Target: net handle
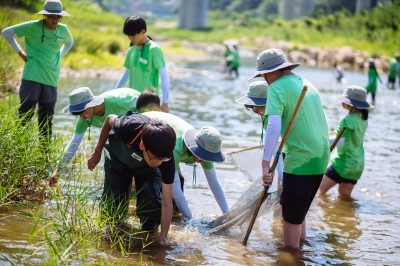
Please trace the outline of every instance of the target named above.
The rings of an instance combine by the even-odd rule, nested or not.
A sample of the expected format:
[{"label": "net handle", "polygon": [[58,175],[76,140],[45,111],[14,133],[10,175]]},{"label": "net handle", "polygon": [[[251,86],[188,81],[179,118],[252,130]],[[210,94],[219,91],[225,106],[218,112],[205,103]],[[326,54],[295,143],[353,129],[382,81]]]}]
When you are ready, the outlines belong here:
[{"label": "net handle", "polygon": [[[304,85],[296,105],[290,120],[288,126],[282,139],[275,157],[272,165],[269,172],[270,173],[274,172],[284,145],[290,132],[292,126],[300,106],[306,93],[308,88],[307,85]],[[247,231],[243,241],[242,243],[245,247],[257,216],[262,203],[266,193],[268,192],[270,186],[268,185],[269,186],[265,186],[259,198],[259,200],[253,215]]]},{"label": "net handle", "polygon": [[263,145],[257,145],[255,146],[247,147],[237,151],[227,152],[226,155],[230,156],[230,155],[243,152],[245,151],[254,149],[259,148],[259,149],[263,148]]},{"label": "net handle", "polygon": [[339,140],[342,136],[344,133],[346,129],[346,127],[342,127],[341,131],[339,133],[336,137],[334,141],[332,143],[330,147],[330,152],[332,152],[332,151],[336,146]]}]

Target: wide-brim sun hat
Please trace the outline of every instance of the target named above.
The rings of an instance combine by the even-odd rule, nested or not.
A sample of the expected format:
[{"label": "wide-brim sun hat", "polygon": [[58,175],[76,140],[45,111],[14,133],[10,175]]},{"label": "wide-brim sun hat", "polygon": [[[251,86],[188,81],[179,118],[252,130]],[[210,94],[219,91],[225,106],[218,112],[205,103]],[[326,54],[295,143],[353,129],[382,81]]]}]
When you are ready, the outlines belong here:
[{"label": "wide-brim sun hat", "polygon": [[46,0],[44,4],[44,9],[36,14],[41,15],[56,15],[70,17],[70,16],[67,12],[63,11],[63,5],[61,1],[59,0]]},{"label": "wide-brim sun hat", "polygon": [[243,96],[235,100],[237,103],[245,105],[260,106],[264,106],[266,105],[267,95],[267,90],[268,86],[267,82],[263,81],[255,81],[251,83],[250,83],[247,90],[246,95]]},{"label": "wide-brim sun hat", "polygon": [[256,65],[256,69],[257,69],[249,79],[250,80],[254,78],[259,77],[263,74],[264,74],[278,70],[283,68],[290,67],[290,69],[294,69],[296,67],[300,65],[301,64],[296,63],[292,63],[287,60],[282,50],[274,48],[270,49],[267,49],[262,52],[257,56]]},{"label": "wide-brim sun hat", "polygon": [[66,114],[73,112],[80,112],[90,107],[93,107],[99,105],[104,102],[104,98],[100,96],[94,96],[89,87],[82,87],[72,91],[69,95],[69,105],[62,109],[62,112]]},{"label": "wide-brim sun hat", "polygon": [[226,156],[222,153],[221,148],[222,138],[220,132],[215,128],[211,126],[204,126],[199,130],[195,129],[191,129],[184,133],[184,141],[187,147],[193,155],[204,161],[211,162],[215,162],[217,163],[226,161]]},{"label": "wide-brim sun hat", "polygon": [[340,95],[338,95],[332,96],[336,99],[344,103],[355,107],[359,109],[367,109],[374,108],[374,106],[368,103],[367,100],[367,92],[363,87],[355,85],[351,85],[351,86],[346,87],[344,92]]}]

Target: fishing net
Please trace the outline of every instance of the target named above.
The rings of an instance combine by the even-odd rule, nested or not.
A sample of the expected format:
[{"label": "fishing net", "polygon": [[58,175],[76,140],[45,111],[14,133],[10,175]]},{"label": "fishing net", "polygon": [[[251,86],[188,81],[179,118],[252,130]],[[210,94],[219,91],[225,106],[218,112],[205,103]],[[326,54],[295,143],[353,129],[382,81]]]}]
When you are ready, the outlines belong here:
[{"label": "fishing net", "polygon": [[[250,179],[254,181],[250,187],[243,193],[234,205],[230,208],[229,212],[210,222],[209,225],[210,230],[208,231],[210,234],[229,229],[234,230],[236,237],[241,238],[243,237],[248,228],[264,188],[262,185],[261,177],[257,178],[253,177],[257,175],[259,176],[261,171],[262,149],[256,149],[243,150],[243,152],[234,153],[230,155],[232,159],[235,163]],[[279,203],[282,189],[276,190],[278,173],[276,171],[274,181],[268,193],[265,193],[262,204],[258,213],[257,218],[280,208],[280,204]]]},{"label": "fishing net", "polygon": [[[261,185],[261,178],[259,178],[244,192],[238,200],[231,208],[228,213],[225,214],[210,222],[208,227],[212,228],[207,232],[214,233],[234,227],[239,227],[238,229],[242,232],[246,232],[256,208],[260,198],[263,188]],[[266,193],[263,199],[263,202],[257,215],[257,219],[262,216],[277,209],[281,206],[279,205],[281,193],[281,189],[273,192]]]}]

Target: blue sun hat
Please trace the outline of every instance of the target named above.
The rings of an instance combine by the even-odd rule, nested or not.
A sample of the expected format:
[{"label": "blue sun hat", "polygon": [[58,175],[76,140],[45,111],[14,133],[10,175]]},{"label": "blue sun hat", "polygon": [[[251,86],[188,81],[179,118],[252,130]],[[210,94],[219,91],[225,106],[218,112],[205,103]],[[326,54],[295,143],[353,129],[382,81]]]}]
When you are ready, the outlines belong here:
[{"label": "blue sun hat", "polygon": [[79,112],[83,111],[88,108],[91,107],[97,106],[104,102],[104,98],[100,96],[94,96],[89,87],[82,87],[72,91],[69,95],[69,100],[70,104],[64,108],[62,110],[63,113],[67,114],[73,112]]},{"label": "blue sun hat", "polygon": [[235,100],[237,103],[245,105],[260,106],[264,106],[266,105],[267,97],[267,93],[268,83],[264,81],[255,81],[251,83],[250,83],[247,90],[246,95],[243,96]]},{"label": "blue sun hat", "polygon": [[184,135],[184,141],[187,147],[193,155],[204,161],[211,162],[215,162],[217,163],[226,161],[226,156],[221,152],[221,148],[222,138],[220,132],[215,128],[211,126],[204,126],[199,130],[195,129],[191,129],[187,131]]},{"label": "blue sun hat", "polygon": [[374,108],[374,106],[368,103],[367,100],[367,91],[363,87],[355,85],[351,85],[347,87],[346,86],[345,90],[342,95],[340,95],[332,96],[336,99],[342,102],[355,107],[359,109],[367,109]]},{"label": "blue sun hat", "polygon": [[294,69],[296,67],[300,65],[301,64],[296,63],[292,63],[288,61],[285,55],[281,49],[271,48],[273,49],[267,49],[262,52],[257,56],[256,67],[256,72],[248,79],[250,80],[254,78],[259,77],[263,74],[269,73],[283,68],[290,67],[290,69]]},{"label": "blue sun hat", "polygon": [[59,0],[46,0],[44,4],[44,9],[36,14],[43,15],[54,15],[65,16],[69,17],[70,16],[67,12],[63,11],[63,5],[61,1]]}]

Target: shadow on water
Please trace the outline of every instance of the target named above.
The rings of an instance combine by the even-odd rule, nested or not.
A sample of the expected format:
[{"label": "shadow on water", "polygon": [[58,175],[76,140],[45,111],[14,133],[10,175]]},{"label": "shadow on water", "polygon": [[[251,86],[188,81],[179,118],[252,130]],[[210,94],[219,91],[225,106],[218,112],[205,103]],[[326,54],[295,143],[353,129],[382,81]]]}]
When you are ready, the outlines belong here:
[{"label": "shadow on water", "polygon": [[[193,168],[182,164],[182,172],[186,179],[185,186],[185,195],[194,216],[193,220],[175,219],[171,229],[171,238],[172,244],[170,248],[148,247],[140,254],[129,256],[126,260],[130,262],[139,261],[153,262],[154,265],[370,265],[397,265],[400,254],[400,218],[397,210],[400,208],[400,166],[398,159],[400,148],[400,88],[389,90],[380,85],[377,94],[376,107],[370,114],[369,124],[364,143],[366,159],[366,166],[362,177],[354,189],[352,202],[343,201],[337,198],[336,188],[331,189],[329,196],[325,198],[316,198],[307,216],[307,240],[299,253],[283,250],[281,221],[268,215],[257,220],[246,247],[241,242],[227,234],[208,235],[204,223],[222,215],[212,195],[202,169],[197,169],[197,186],[192,186],[191,179]],[[171,81],[171,113],[176,114],[189,122],[197,129],[207,124],[218,128],[223,135],[223,148],[225,152],[233,151],[260,144],[261,125],[259,118],[233,101],[244,94],[249,83],[247,79],[255,69],[252,65],[240,68],[240,78],[233,80],[226,80],[220,71],[221,67],[214,62],[208,62],[175,69],[176,75]],[[330,131],[335,129],[337,124],[347,113],[331,95],[341,94],[346,85],[335,83],[333,71],[300,67],[294,72],[310,80],[319,90]],[[62,134],[66,131],[72,131],[76,119],[72,116],[63,116],[60,109],[68,104],[67,94],[76,87],[89,86],[95,95],[114,88],[116,81],[112,80],[82,79],[63,79],[60,84],[56,115],[54,121],[56,134]],[[30,231],[32,224],[17,215],[12,215],[4,219],[0,219],[1,226],[0,235],[3,240],[0,246],[0,252],[10,258],[19,256],[25,249],[20,249],[21,243],[25,241],[23,234]],[[233,205],[243,192],[257,177],[251,178],[240,170],[229,158],[225,163],[216,165],[220,181],[226,194],[229,206]],[[78,151],[85,156],[91,153],[100,130],[92,129],[90,142],[86,138]],[[367,81],[367,74],[346,72],[347,84],[365,85]],[[37,254],[29,262],[39,265],[42,254]],[[250,175],[257,175],[257,165]],[[35,248],[35,244],[27,246],[32,252]],[[10,231],[21,232],[23,236],[10,233]],[[255,156],[251,155],[245,159],[252,161]],[[101,186],[101,178],[95,181]],[[5,262],[0,257],[0,263]]]}]

